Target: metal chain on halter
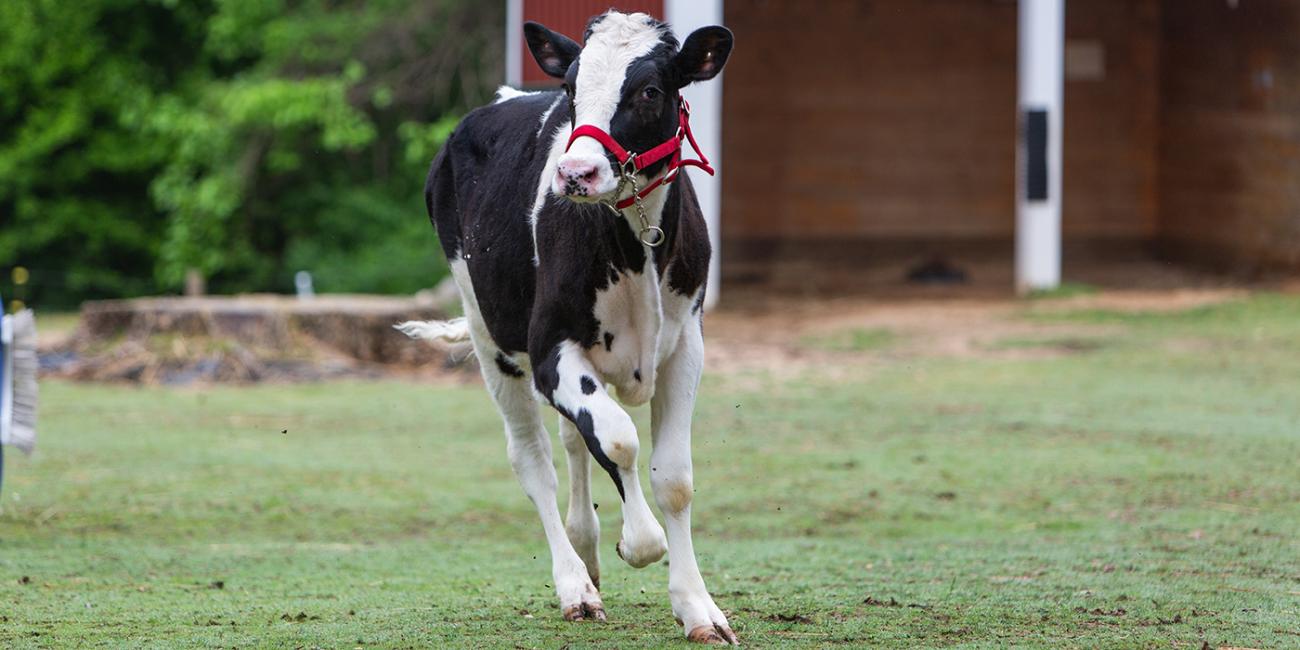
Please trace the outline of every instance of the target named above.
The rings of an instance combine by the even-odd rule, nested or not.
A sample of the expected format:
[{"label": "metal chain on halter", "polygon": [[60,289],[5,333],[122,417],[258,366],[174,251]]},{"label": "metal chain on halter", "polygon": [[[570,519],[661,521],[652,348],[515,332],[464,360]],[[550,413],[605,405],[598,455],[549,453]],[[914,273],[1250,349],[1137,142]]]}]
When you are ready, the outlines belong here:
[{"label": "metal chain on halter", "polygon": [[[630,184],[632,189],[632,195],[639,220],[642,227],[638,235],[639,240],[645,245],[651,247],[659,247],[665,239],[665,233],[659,226],[653,225],[649,221],[636,178],[635,162],[635,155],[630,155],[626,163],[620,166],[620,179],[615,193],[616,197],[621,195],[626,184]],[[602,202],[617,215],[621,215],[621,211],[611,202]]]}]

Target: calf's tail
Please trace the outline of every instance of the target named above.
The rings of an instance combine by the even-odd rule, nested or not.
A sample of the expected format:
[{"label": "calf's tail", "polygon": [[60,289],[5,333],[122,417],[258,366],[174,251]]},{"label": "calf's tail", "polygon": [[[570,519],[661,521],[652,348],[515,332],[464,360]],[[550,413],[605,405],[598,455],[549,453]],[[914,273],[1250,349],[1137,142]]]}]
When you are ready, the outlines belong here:
[{"label": "calf's tail", "polygon": [[443,321],[408,321],[394,325],[395,328],[413,339],[454,343],[469,341],[470,337],[468,324],[466,318],[462,317]]}]

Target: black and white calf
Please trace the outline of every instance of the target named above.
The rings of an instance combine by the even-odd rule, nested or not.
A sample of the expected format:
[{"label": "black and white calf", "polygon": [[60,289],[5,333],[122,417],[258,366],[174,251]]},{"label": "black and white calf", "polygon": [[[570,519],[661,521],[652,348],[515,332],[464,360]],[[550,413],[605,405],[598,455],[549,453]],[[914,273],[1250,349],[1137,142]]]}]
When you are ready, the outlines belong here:
[{"label": "black and white calf", "polygon": [[[617,554],[635,568],[669,557],[669,593],[673,612],[691,640],[716,643],[737,642],[729,624],[707,591],[694,555],[690,529],[692,495],[691,420],[702,363],[701,311],[710,252],[706,226],[683,164],[708,165],[682,158],[681,143],[694,145],[680,88],[719,74],[732,47],[732,33],[720,26],[694,31],[680,47],[667,26],[648,16],[611,11],[590,21],[583,46],[534,22],[524,26],[529,47],[543,71],[563,81],[563,91],[524,93],[503,88],[496,103],[471,112],[455,130],[433,163],[426,186],[426,204],[463,299],[465,319],[443,322],[409,322],[398,327],[414,338],[472,341],[488,388],[504,420],[510,461],[522,486],[538,510],[552,556],[554,581],[566,619],[606,618],[599,593],[598,523],[590,495],[588,452],[611,477],[622,499],[623,523]],[[560,432],[568,458],[571,491],[566,520],[560,519],[549,437],[539,414],[539,399],[560,412]],[[652,415],[650,479],[668,534],[649,509],[638,475],[639,437],[633,422],[618,402],[634,406],[649,402]]]}]

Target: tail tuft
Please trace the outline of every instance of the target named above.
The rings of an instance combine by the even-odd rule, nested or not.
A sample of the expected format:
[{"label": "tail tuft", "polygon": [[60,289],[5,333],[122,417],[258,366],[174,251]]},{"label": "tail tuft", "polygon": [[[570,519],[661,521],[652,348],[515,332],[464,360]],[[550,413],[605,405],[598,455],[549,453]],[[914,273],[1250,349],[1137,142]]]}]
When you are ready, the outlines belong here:
[{"label": "tail tuft", "polygon": [[408,321],[394,325],[394,328],[413,339],[419,339],[431,341],[439,341],[447,343],[458,343],[470,340],[468,321],[463,317],[442,321]]}]

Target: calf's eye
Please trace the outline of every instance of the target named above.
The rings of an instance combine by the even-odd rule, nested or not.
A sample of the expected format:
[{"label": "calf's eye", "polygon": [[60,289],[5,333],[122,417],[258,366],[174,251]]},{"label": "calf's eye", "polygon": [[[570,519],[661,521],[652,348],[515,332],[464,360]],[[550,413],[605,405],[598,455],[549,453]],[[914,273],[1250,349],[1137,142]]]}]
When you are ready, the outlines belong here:
[{"label": "calf's eye", "polygon": [[658,88],[653,86],[648,86],[643,91],[643,97],[648,100],[654,100],[661,96],[661,92]]}]

